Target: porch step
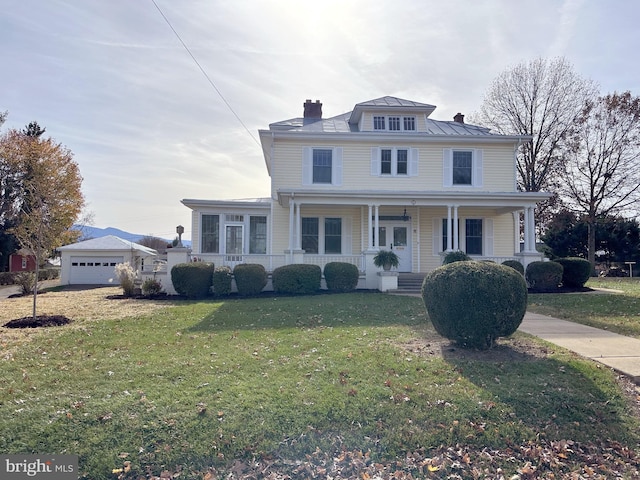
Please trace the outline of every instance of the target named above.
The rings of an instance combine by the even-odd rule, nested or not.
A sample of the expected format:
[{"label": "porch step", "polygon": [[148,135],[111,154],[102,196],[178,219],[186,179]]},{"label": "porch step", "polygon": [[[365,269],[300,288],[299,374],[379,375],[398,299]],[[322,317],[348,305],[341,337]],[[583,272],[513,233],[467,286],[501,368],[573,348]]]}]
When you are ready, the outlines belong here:
[{"label": "porch step", "polygon": [[420,294],[423,281],[426,274],[422,273],[399,273],[398,278],[398,289],[393,292],[396,293],[409,293]]}]

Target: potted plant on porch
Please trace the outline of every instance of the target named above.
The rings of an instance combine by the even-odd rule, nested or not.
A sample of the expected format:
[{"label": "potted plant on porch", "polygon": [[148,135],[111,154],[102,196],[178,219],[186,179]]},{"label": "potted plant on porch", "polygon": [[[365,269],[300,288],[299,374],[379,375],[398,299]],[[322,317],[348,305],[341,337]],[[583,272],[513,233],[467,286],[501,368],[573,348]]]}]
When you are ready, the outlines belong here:
[{"label": "potted plant on porch", "polygon": [[374,265],[377,267],[382,267],[386,271],[390,270],[392,266],[393,268],[398,267],[399,263],[399,257],[393,251],[387,250],[380,250],[373,258]]}]

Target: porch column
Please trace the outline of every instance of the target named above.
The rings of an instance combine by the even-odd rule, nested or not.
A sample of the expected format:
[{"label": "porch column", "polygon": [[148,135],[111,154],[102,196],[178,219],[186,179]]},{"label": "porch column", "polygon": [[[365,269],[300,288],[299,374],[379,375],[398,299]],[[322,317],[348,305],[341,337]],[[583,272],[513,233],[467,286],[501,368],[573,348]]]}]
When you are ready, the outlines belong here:
[{"label": "porch column", "polygon": [[520,211],[514,211],[512,213],[514,225],[514,253],[516,254],[520,252]]},{"label": "porch column", "polygon": [[295,205],[294,201],[290,198],[289,207],[289,252],[292,254],[294,247],[294,213]]},{"label": "porch column", "polygon": [[295,232],[295,236],[296,250],[302,250],[301,233],[301,204],[296,204],[296,211],[295,215],[296,219]]},{"label": "porch column", "polygon": [[529,224],[530,246],[530,251],[534,252],[538,251],[536,249],[535,226],[535,207],[529,207],[530,212],[529,217]]},{"label": "porch column", "polygon": [[452,206],[448,204],[447,209],[447,244],[446,251],[451,251],[452,249]]},{"label": "porch column", "polygon": [[379,248],[380,243],[379,234],[379,205],[375,205],[374,207],[375,223],[374,221],[375,228],[374,247],[375,248]]},{"label": "porch column", "polygon": [[453,211],[453,250],[457,251],[460,250],[459,243],[459,234],[458,229],[459,231],[458,218],[458,206],[454,204]]},{"label": "porch column", "polygon": [[368,218],[367,224],[368,228],[367,241],[368,241],[367,246],[367,250],[372,250],[373,248],[373,235],[372,212],[372,207],[373,207],[370,203],[368,206],[368,215],[367,220]]}]

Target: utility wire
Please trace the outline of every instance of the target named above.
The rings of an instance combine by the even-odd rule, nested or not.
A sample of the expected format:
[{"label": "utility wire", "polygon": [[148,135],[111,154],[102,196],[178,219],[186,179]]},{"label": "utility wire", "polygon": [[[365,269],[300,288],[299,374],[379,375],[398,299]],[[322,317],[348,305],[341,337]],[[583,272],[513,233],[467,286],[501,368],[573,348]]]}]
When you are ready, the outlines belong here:
[{"label": "utility wire", "polygon": [[167,17],[159,7],[155,0],[150,0],[154,5],[160,14],[171,29],[189,55],[209,83],[215,90],[225,104],[232,113],[258,146],[261,146],[256,138],[232,107],[201,65],[177,32]]}]

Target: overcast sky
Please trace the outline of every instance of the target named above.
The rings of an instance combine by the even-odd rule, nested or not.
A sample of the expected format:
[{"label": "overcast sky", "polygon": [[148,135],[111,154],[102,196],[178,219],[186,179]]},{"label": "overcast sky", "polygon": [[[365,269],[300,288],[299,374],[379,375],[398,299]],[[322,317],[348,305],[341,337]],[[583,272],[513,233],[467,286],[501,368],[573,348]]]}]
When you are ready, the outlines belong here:
[{"label": "overcast sky", "polygon": [[[95,227],[117,227],[130,232],[174,238],[176,224],[185,225],[185,239],[191,236],[190,210],[179,202],[182,198],[237,199],[269,196],[269,180],[256,133],[273,122],[301,116],[304,99],[321,100],[325,118],[350,111],[356,103],[389,95],[438,106],[431,118],[448,121],[458,112],[469,114],[477,111],[493,79],[508,67],[539,57],[566,56],[577,73],[598,83],[603,93],[628,90],[639,95],[640,1],[555,0],[392,0],[227,0],[66,0],[0,0],[0,111],[9,110],[9,118],[0,131],[22,128],[33,119],[46,128],[47,134],[73,151],[81,170],[88,211],[93,212]],[[195,62],[158,10],[157,5],[194,56]]]}]

